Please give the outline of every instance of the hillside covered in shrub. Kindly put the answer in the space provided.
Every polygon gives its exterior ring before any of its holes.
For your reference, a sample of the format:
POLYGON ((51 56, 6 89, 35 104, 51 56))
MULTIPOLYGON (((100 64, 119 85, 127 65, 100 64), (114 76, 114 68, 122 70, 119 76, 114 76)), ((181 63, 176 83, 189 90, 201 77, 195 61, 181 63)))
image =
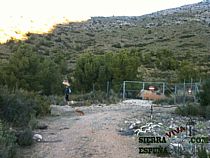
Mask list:
MULTIPOLYGON (((0 58, 3 62, 8 59, 10 55, 16 52, 22 45, 26 45, 35 52, 40 55, 49 57, 62 56, 67 62, 69 73, 72 74, 76 66, 76 62, 80 55, 86 52, 92 53, 96 55, 106 54, 108 52, 124 52, 122 51, 135 52, 152 60, 157 57, 162 59, 166 57, 160 55, 160 50, 166 49, 174 53, 175 60, 185 60, 192 63, 196 66, 200 67, 201 71, 209 74, 210 58, 209 54, 210 46, 210 34, 209 3, 200 2, 202 3, 194 4, 172 9, 165 10, 147 15, 136 17, 94 17, 86 21, 80 22, 73 22, 66 24, 57 25, 51 33, 42 35, 28 33, 28 39, 24 41, 15 41, 11 40, 4 44, 0 45, 0 58)), ((167 61, 168 60, 163 60, 161 69, 157 68, 157 71, 164 69, 167 70, 168 66, 164 67, 167 61)), ((142 64, 148 71, 152 69, 153 71, 154 64, 151 66, 147 66, 151 63, 142 64)))

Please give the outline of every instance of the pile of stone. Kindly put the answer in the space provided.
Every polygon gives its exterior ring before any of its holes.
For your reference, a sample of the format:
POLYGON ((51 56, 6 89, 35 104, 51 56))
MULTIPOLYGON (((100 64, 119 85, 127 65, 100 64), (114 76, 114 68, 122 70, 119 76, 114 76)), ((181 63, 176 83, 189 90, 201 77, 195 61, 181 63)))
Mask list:
POLYGON ((169 113, 170 114, 162 113, 155 113, 151 120, 151 117, 145 116, 141 118, 135 118, 135 120, 127 120, 124 122, 127 126, 127 131, 131 131, 132 130, 133 135, 135 135, 139 137, 151 137, 151 136, 155 137, 159 137, 163 138, 167 140, 167 145, 169 149, 172 156, 177 156, 189 154, 193 156, 197 155, 198 149, 202 146, 206 148, 206 152, 210 154, 210 133, 209 135, 210 129, 210 121, 204 120, 200 118, 193 118, 177 116, 169 113))

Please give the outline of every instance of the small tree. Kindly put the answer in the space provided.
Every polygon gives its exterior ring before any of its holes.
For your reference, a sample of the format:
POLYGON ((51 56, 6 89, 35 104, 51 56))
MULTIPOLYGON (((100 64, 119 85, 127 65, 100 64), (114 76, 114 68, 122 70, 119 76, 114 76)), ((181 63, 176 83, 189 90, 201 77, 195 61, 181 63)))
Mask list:
POLYGON ((36 52, 29 46, 25 45, 20 45, 16 51, 14 49, 12 56, 9 58, 8 63, 1 64, 3 68, 0 68, 0 84, 5 85, 6 85, 11 89, 18 89, 20 88, 29 91, 34 91, 39 92, 46 95, 59 94, 63 93, 62 92, 62 86, 61 82, 63 77, 62 73, 66 73, 65 60, 61 55, 59 56, 55 56, 54 58, 44 57, 40 55, 36 52))
POLYGON ((180 65, 180 69, 179 67, 177 74, 178 74, 178 80, 180 81, 184 81, 184 80, 189 82, 191 79, 198 80, 200 79, 201 75, 199 67, 196 66, 192 63, 188 61, 182 61, 180 65))

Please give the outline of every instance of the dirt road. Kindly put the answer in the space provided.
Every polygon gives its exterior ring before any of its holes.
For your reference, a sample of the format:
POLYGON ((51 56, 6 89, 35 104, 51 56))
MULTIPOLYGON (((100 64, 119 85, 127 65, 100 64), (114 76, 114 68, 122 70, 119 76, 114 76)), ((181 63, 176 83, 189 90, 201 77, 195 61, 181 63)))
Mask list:
POLYGON ((47 130, 34 131, 43 135, 43 142, 36 143, 32 146, 28 148, 22 149, 18 152, 18 156, 24 158, 92 158, 131 158, 154 157, 151 155, 145 155, 139 154, 138 146, 138 139, 134 136, 126 136, 121 134, 120 130, 124 128, 126 119, 140 115, 149 117, 150 107, 150 103, 143 101, 132 101, 128 102, 123 102, 115 105, 90 107, 79 107, 80 110, 84 111, 85 115, 83 116, 79 116, 74 113, 70 113, 63 116, 52 117, 48 117, 41 121, 49 125, 47 130))

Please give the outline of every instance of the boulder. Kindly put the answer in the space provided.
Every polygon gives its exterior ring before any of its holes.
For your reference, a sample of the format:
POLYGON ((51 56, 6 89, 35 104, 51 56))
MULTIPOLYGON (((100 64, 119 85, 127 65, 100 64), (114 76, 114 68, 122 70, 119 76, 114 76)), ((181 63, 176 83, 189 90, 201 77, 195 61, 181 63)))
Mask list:
POLYGON ((38 142, 42 141, 43 138, 42 135, 38 134, 34 134, 33 136, 33 140, 38 141, 38 142))
POLYGON ((67 105, 63 106, 53 105, 50 106, 51 115, 56 116, 58 116, 67 114, 75 112, 73 111, 75 110, 71 107, 67 105))

